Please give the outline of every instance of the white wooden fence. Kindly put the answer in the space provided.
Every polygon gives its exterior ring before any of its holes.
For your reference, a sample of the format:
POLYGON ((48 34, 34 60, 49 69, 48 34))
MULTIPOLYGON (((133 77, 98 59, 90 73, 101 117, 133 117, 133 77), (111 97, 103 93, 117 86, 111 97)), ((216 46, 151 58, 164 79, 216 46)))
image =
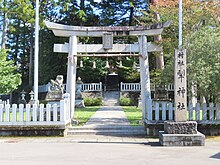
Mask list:
MULTIPOLYGON (((189 104, 188 109, 188 120, 192 121, 192 120, 196 121, 201 124, 220 124, 220 105, 219 103, 215 104, 211 103, 207 104, 208 103, 199 104, 201 103, 196 103, 196 105, 194 108, 192 104, 189 104)), ((158 123, 163 122, 169 120, 174 120, 174 108, 173 103, 162 102, 160 103, 151 101, 153 100, 148 100, 147 103, 147 109, 146 122, 149 123, 158 123)))
MULTIPOLYGON (((81 90, 84 91, 102 91, 102 82, 98 83, 85 83, 81 84, 81 90)), ((48 92, 50 89, 50 83, 43 85, 39 85, 38 90, 40 93, 44 92, 48 92)), ((62 84, 64 85, 64 90, 66 90, 66 84, 62 84)))
POLYGON ((61 100, 59 105, 55 104, 54 105, 48 104, 45 107, 43 103, 39 105, 35 104, 31 106, 30 104, 26 104, 26 107, 24 107, 24 104, 20 104, 18 107, 16 103, 11 106, 10 104, 5 104, 7 105, 0 104, 0 126, 31 126, 35 125, 42 126, 64 126, 69 123, 70 123, 71 119, 70 118, 70 102, 69 98, 65 98, 64 100, 61 100))
MULTIPOLYGON (((121 82, 120 85, 120 90, 123 91, 141 91, 141 84, 139 83, 125 83, 121 82)), ((168 91, 174 91, 174 85, 172 84, 168 84, 166 87, 168 91)), ((155 91, 156 86, 155 84, 151 84, 151 91, 155 91)))

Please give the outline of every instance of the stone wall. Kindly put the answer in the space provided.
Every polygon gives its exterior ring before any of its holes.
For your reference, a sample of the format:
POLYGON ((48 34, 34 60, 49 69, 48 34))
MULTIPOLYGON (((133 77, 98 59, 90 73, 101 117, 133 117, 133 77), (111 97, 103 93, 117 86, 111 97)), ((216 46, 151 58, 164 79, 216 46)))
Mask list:
POLYGON ((56 126, 1 126, 0 131, 0 136, 62 136, 60 137, 66 136, 67 132, 66 127, 56 126))
POLYGON ((95 92, 82 92, 83 99, 84 98, 92 98, 103 97, 102 92, 98 91, 93 91, 95 92))
MULTIPOLYGON (((207 136, 220 136, 220 125, 206 124, 198 124, 197 130, 203 134, 205 134, 207 136)), ((147 133, 147 136, 159 137, 159 131, 164 131, 164 124, 162 123, 156 123, 158 124, 154 123, 156 124, 145 124, 145 128, 147 133)))

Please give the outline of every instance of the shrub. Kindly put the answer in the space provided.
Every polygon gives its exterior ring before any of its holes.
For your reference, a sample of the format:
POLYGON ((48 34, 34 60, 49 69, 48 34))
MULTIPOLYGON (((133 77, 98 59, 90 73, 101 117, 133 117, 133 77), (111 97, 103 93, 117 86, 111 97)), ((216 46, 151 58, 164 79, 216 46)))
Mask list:
POLYGON ((102 105, 103 98, 101 97, 96 97, 98 98, 93 98, 93 105, 96 106, 102 105))
POLYGON ((123 106, 127 106, 131 105, 131 99, 130 98, 122 97, 120 99, 120 105, 123 106))
POLYGON ((84 104, 87 106, 97 106, 102 105, 102 102, 103 98, 102 97, 98 97, 96 98, 84 98, 84 104))

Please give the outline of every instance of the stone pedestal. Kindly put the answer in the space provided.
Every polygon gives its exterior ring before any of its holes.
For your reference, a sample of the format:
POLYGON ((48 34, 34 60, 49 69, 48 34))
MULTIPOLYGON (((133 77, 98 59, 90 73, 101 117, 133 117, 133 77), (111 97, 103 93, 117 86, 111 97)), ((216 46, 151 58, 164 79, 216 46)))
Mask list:
POLYGON ((84 100, 82 99, 76 99, 75 102, 75 107, 78 108, 84 108, 85 107, 84 100))
POLYGON ((187 121, 185 122, 165 122, 164 125, 164 131, 160 131, 159 134, 159 140, 161 144, 161 145, 166 146, 204 146, 205 144, 205 136, 199 132, 197 130, 197 122, 195 121, 187 121))

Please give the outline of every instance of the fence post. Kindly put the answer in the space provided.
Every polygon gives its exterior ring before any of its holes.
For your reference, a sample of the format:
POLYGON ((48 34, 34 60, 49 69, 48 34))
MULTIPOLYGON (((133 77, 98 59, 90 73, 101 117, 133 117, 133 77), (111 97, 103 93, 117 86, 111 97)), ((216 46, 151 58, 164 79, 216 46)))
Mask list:
POLYGON ((66 107, 65 100, 66 99, 60 101, 60 121, 65 121, 66 107))
POLYGON ((168 104, 169 114, 169 120, 173 120, 173 104, 171 102, 168 104))
POLYGON ((166 120, 166 116, 167 104, 166 102, 162 102, 162 120, 165 121, 166 120))
POLYGON ((147 108, 146 106, 147 114, 147 120, 152 121, 152 101, 153 100, 149 99, 147 101, 147 108))
POLYGON ((10 104, 6 104, 5 107, 6 121, 7 122, 11 121, 10 120, 10 104))
POLYGON ((31 117, 30 116, 30 104, 26 104, 26 121, 29 122, 30 122, 31 117))
POLYGON ((53 121, 57 121, 57 104, 54 104, 53 107, 53 121))
POLYGON ((16 122, 17 120, 17 104, 13 104, 12 107, 12 122, 16 122))
POLYGON ((202 115, 202 120, 206 121, 207 119, 207 105, 208 104, 204 103, 202 105, 202 113, 203 117, 202 115))
POLYGON ((189 114, 189 119, 190 121, 193 120, 193 110, 194 108, 192 103, 189 103, 189 108, 188 106, 189 114))
POLYGON ((19 104, 19 121, 22 122, 24 121, 24 104, 19 104))
POLYGON ((44 120, 44 104, 40 104, 40 121, 43 122, 44 120))
POLYGON ((195 108, 196 114, 196 121, 199 121, 200 119, 200 103, 196 103, 196 110, 195 108))
POLYGON ((155 120, 158 121, 159 121, 160 110, 159 107, 159 103, 155 102, 155 120))
POLYGON ((220 120, 220 103, 217 103, 216 106, 216 120, 220 120))
POLYGON ((51 121, 51 104, 47 104, 46 107, 46 121, 49 121, 47 122, 51 121))
POLYGON ((37 104, 33 104, 33 122, 36 122, 37 120, 37 107, 38 109, 37 104))
POLYGON ((4 105, 2 104, 0 104, 0 122, 3 122, 3 111, 4 105))
POLYGON ((209 106, 209 112, 210 120, 214 120, 214 103, 210 103, 209 106))

